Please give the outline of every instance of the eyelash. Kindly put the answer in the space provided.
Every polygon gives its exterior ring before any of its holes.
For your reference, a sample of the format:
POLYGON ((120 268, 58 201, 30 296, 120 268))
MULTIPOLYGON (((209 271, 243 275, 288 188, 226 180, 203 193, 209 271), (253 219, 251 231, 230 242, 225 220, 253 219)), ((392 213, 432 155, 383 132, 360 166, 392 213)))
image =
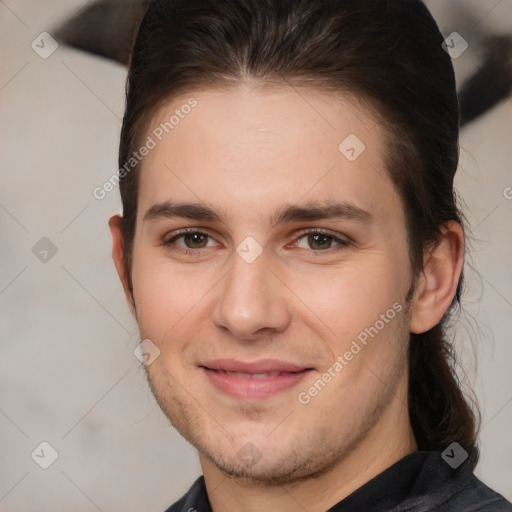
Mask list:
MULTIPOLYGON (((312 228, 299 232, 294 238, 294 242, 298 242, 303 236, 314 234, 324 235, 338 243, 338 245, 332 248, 321 250, 316 250, 310 249, 315 253, 324 253, 331 254, 336 251, 347 247, 351 245, 351 241, 347 239, 342 239, 325 230, 317 228, 312 228)), ((196 249, 191 249, 180 247, 179 249, 173 245, 176 240, 187 234, 196 234, 205 235, 212 238, 211 235, 196 228, 188 228, 180 231, 168 240, 165 240, 160 243, 171 251, 178 252, 190 256, 199 256, 202 248, 196 249)))

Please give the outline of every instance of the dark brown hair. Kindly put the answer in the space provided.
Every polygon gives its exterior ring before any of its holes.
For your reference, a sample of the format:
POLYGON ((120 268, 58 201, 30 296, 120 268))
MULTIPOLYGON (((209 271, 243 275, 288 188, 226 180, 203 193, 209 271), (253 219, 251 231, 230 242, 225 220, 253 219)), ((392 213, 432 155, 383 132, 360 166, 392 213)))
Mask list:
MULTIPOLYGON (((159 107, 178 94, 193 90, 234 87, 248 81, 262 87, 276 84, 315 88, 352 95, 362 100, 380 123, 387 139, 386 169, 405 209, 412 275, 417 277, 422 270, 424 251, 438 240, 441 226, 448 221, 458 221, 467 231, 453 188, 453 180, 458 164, 459 109, 453 67, 449 56, 442 47, 443 37, 427 8, 418 0, 153 0, 149 4, 135 40, 129 70, 126 108, 120 141, 119 166, 123 166, 147 135, 150 121, 159 107)), ((454 354, 445 329, 446 322, 460 300, 463 281, 462 275, 453 302, 439 324, 424 334, 410 334, 409 412, 414 433, 420 449, 444 448, 455 440, 470 454, 466 463, 474 468, 478 459, 476 415, 462 390, 454 368, 454 354)), ((120 178, 123 213, 124 254, 126 271, 129 280, 136 218, 139 168, 120 178)))

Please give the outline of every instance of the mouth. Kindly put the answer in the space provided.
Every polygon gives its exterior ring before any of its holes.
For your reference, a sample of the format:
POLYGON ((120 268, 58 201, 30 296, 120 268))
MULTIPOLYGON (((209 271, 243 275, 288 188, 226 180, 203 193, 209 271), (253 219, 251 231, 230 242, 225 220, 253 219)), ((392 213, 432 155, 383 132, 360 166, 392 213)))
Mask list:
POLYGON ((246 362, 225 359, 207 362, 199 366, 213 387, 225 394, 238 399, 267 399, 295 386, 315 369, 282 361, 272 360, 263 360, 252 362, 246 362))

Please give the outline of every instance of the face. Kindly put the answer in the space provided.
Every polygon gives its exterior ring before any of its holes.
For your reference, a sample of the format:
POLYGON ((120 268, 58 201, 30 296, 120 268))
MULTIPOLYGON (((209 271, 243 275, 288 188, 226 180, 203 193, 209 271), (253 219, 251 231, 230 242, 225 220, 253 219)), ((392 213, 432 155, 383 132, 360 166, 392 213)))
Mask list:
POLYGON ((148 134, 156 144, 142 161, 132 270, 133 292, 141 339, 149 339, 155 358, 146 367, 148 379, 159 405, 179 432, 200 451, 202 458, 229 474, 266 482, 289 482, 325 471, 406 411, 408 316, 405 299, 411 283, 403 207, 383 166, 385 147, 381 129, 361 104, 347 96, 284 87, 272 90, 239 88, 230 92, 202 91, 175 99, 156 114, 148 134), (179 110, 180 120, 163 137, 157 128, 179 110))

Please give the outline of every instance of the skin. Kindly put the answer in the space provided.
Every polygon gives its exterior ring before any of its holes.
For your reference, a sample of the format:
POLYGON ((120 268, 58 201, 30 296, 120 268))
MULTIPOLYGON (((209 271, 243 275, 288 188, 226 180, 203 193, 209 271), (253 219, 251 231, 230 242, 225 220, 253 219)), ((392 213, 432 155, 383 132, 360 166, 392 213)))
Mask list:
POLYGON ((133 297, 129 291, 122 259, 123 241, 118 214, 110 219, 114 261, 143 338, 149 338, 161 353, 145 370, 159 405, 178 431, 198 450, 213 511, 323 511, 417 448, 407 410, 408 350, 409 332, 424 332, 438 323, 452 301, 462 267, 464 242, 461 226, 448 222, 438 245, 425 253, 424 270, 414 282, 408 258, 404 210, 382 164, 386 148, 380 127, 360 103, 346 95, 286 87, 270 90, 242 84, 231 91, 203 90, 175 98, 157 113, 151 126, 156 126, 193 96, 199 103, 142 161, 132 270, 133 297), (268 358, 288 361, 315 369, 301 383, 269 398, 245 400, 225 395, 211 385, 198 364, 218 357, 250 361, 268 358), (268 217, 288 204, 305 206, 310 201, 347 201, 371 213, 371 223, 342 218, 272 223, 268 217), (309 389, 365 329, 373 325, 396 302, 403 307, 306 406, 297 400, 298 393, 309 389), (150 206, 166 201, 197 202, 210 206, 223 218, 219 221, 165 218, 143 220, 150 206), (349 161, 337 147, 350 134, 355 134, 367 147, 355 161, 349 161), (236 253, 237 246, 249 235, 262 247, 261 255, 250 264, 236 253), (170 247, 161 244, 187 226, 211 236, 202 238, 180 237, 170 247), (326 229, 333 238, 313 239, 302 232, 310 228, 326 229), (250 449, 256 463, 250 463, 239 455, 250 449), (416 287, 409 305, 405 299, 413 281, 416 287), (352 240, 348 246, 338 245, 336 238, 352 240))

